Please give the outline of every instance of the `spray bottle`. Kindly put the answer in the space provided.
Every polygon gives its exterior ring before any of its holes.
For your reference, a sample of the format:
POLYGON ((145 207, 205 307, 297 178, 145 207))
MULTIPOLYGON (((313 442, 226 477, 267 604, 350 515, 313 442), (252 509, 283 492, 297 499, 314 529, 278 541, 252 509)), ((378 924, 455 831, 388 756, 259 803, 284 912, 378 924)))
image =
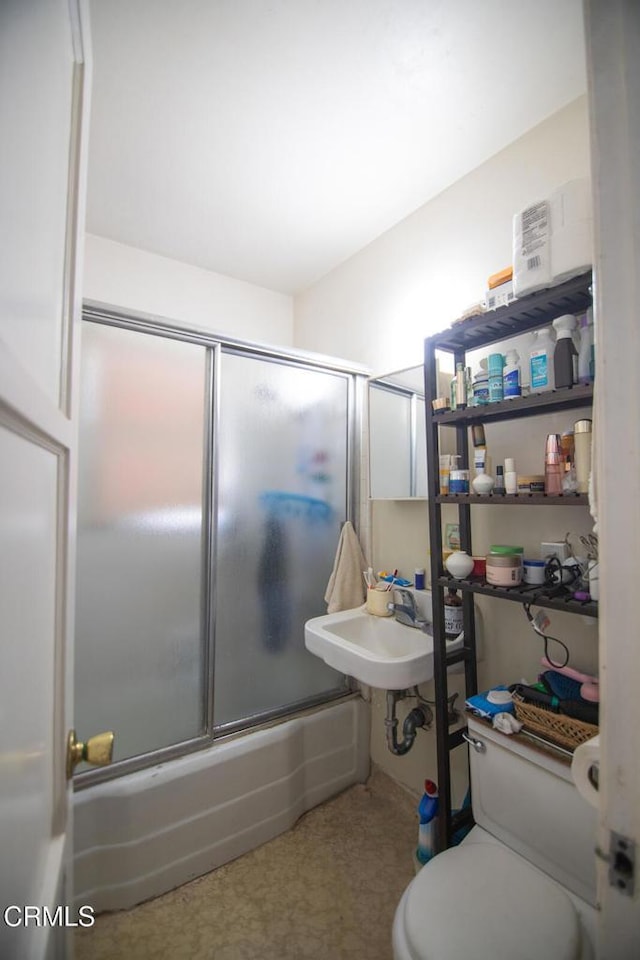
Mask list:
POLYGON ((572 337, 576 325, 575 316, 567 314, 554 320, 553 325, 557 335, 554 353, 554 373, 556 389, 570 387, 578 382, 578 355, 572 337))
POLYGON ((426 863, 437 853, 436 838, 436 826, 438 810, 438 787, 432 780, 425 780, 425 790, 418 807, 419 828, 418 843, 416 854, 418 861, 422 864, 426 863))
POLYGON ((593 329, 593 309, 589 307, 581 322, 580 331, 580 346, 578 356, 578 381, 582 384, 587 384, 593 381, 594 377, 594 352, 593 329))

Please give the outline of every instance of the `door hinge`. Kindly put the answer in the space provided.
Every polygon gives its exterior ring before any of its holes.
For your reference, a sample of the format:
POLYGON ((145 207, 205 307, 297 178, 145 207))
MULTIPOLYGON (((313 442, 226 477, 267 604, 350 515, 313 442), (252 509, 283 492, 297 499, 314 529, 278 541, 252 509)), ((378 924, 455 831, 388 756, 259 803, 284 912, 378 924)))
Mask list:
POLYGON ((610 835, 610 843, 608 856, 598 848, 596 852, 597 856, 609 865, 608 877, 610 886, 614 887, 627 896, 633 896, 635 880, 635 841, 618 833, 612 831, 610 835))

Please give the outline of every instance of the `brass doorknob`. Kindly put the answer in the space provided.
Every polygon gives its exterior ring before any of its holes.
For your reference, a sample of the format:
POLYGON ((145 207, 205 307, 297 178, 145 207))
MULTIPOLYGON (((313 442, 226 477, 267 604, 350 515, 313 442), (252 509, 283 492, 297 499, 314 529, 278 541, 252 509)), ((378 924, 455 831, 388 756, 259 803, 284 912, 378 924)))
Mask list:
POLYGON ((75 768, 82 760, 91 764, 101 766, 112 763, 113 753, 114 734, 111 730, 103 732, 92 737, 85 742, 76 740, 76 730, 71 730, 68 735, 67 742, 66 771, 67 779, 71 779, 75 768))

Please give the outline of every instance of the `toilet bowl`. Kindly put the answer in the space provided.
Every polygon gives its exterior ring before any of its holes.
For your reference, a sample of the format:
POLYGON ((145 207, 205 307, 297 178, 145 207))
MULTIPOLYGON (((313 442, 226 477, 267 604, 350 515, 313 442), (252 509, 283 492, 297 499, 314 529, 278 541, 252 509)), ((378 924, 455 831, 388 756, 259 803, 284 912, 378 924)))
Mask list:
POLYGON ((462 844, 442 853, 423 868, 405 891, 396 912, 393 930, 394 960, 458 960, 465 957, 496 960, 593 960, 595 909, 561 887, 521 857, 498 842, 471 837, 462 844))
POLYGON ((595 925, 595 867, 592 863, 596 823, 594 810, 581 798, 572 782, 568 763, 508 738, 489 727, 469 721, 469 733, 479 746, 470 752, 473 812, 477 824, 461 844, 443 852, 424 866, 405 891, 396 911, 393 928, 394 960, 462 960, 466 957, 490 960, 593 960, 595 925))

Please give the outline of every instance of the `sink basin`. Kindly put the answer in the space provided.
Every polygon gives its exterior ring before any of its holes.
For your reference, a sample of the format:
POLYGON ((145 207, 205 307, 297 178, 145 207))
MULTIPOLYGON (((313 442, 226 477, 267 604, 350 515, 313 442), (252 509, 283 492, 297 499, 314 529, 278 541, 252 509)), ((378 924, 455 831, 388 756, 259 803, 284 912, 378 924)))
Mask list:
POLYGON ((323 659, 328 665, 368 685, 385 690, 403 690, 431 679, 433 675, 433 638, 422 630, 400 624, 392 617, 380 617, 367 613, 364 606, 314 618, 305 623, 305 646, 309 651, 323 659))

